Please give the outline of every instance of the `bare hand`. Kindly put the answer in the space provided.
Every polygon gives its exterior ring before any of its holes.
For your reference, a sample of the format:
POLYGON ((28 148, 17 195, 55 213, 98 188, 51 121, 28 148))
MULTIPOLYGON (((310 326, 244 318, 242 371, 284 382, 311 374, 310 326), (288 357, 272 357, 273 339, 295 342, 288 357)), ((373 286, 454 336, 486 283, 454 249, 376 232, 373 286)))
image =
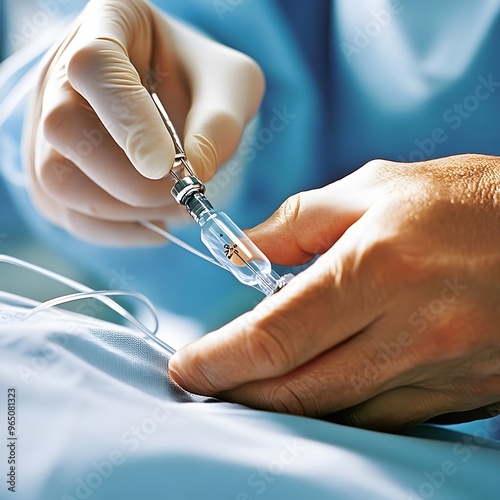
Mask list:
POLYGON ((301 193, 287 200, 270 219, 248 233, 273 262, 290 265, 302 264, 317 254, 324 254, 281 291, 231 323, 180 350, 172 357, 169 369, 174 380, 190 391, 242 403, 258 408, 311 416, 333 415, 334 420, 381 430, 412 426, 440 415, 458 414, 458 419, 492 416, 500 397, 500 158, 466 155, 413 164, 373 161, 342 180, 318 190, 301 193))

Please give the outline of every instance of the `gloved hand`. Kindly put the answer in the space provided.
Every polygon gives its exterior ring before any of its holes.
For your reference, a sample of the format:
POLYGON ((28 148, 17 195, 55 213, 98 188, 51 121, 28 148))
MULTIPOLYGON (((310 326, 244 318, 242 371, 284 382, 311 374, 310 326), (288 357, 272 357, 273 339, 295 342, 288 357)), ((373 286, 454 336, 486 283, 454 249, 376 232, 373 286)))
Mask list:
POLYGON ((265 299, 252 311, 176 352, 168 365, 173 379, 189 391, 218 397, 260 408, 313 416, 335 415, 335 420, 358 426, 385 429, 408 427, 437 416, 447 415, 441 421, 462 420, 491 416, 500 410, 500 255, 499 196, 500 158, 474 155, 464 155, 408 165, 384 161, 371 162, 349 176, 322 189, 305 192, 290 198, 269 220, 247 233, 273 262, 290 265, 302 264, 316 254, 324 254, 278 293, 265 299))
POLYGON ((263 76, 257 64, 247 56, 213 41, 164 14, 144 0, 91 0, 71 31, 43 68, 25 134, 24 147, 26 161, 30 169, 32 193, 37 206, 51 220, 82 239, 107 245, 135 245, 159 242, 160 237, 134 222, 141 219, 162 221, 179 211, 170 193, 171 182, 169 172, 174 159, 173 144, 147 90, 155 88, 184 142, 186 152, 197 175, 207 181, 220 165, 235 151, 244 126, 258 109, 264 90, 263 76))

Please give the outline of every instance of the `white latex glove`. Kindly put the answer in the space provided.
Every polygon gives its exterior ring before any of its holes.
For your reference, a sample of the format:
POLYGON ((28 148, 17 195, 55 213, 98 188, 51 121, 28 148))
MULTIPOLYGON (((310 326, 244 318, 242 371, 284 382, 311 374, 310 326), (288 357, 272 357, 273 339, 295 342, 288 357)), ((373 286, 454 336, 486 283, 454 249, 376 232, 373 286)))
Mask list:
POLYGON ((52 221, 82 239, 106 245, 144 245, 160 242, 160 237, 136 223, 141 219, 162 221, 179 212, 170 192, 172 182, 168 174, 174 159, 173 144, 147 90, 155 88, 184 142, 186 152, 198 176, 204 181, 212 177, 219 165, 230 157, 236 148, 244 126, 256 112, 264 92, 264 80, 258 65, 247 56, 213 41, 167 16, 144 0, 91 0, 74 27, 43 68, 25 134, 25 157, 31 172, 32 192, 36 205, 52 221))

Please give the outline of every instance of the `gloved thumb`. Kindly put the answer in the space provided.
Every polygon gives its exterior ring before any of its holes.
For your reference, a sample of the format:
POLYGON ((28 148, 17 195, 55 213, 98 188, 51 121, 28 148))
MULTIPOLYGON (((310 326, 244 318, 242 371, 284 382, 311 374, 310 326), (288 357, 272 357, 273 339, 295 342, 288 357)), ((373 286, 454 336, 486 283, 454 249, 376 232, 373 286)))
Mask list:
POLYGON ((193 86, 195 90, 190 110, 187 117, 184 138, 185 149, 196 173, 203 181, 209 180, 215 173, 218 167, 234 153, 238 145, 244 127, 257 111, 264 92, 264 77, 258 65, 248 57, 226 48, 221 48, 228 54, 221 60, 212 61, 212 65, 208 68, 200 62, 195 68, 191 67, 193 86))

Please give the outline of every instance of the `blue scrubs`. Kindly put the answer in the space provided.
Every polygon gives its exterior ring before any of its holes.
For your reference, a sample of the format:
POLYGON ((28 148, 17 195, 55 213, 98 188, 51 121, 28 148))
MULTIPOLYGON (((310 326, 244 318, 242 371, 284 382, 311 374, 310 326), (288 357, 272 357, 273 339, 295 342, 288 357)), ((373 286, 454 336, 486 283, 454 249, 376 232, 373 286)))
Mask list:
MULTIPOLYGON (((241 50, 256 59, 263 69, 268 81, 256 131, 240 145, 239 154, 245 163, 237 197, 223 205, 213 196, 213 205, 226 211, 243 227, 251 227, 268 217, 289 194, 335 181, 370 160, 378 157, 398 161, 414 161, 468 152, 495 154, 500 152, 495 130, 500 110, 500 70, 497 62, 499 1, 485 1, 473 6, 447 1, 439 2, 425 1, 358 2, 317 0, 312 7, 299 0, 258 0, 235 2, 204 0, 155 2, 170 13, 191 23, 221 42, 241 50)), ((158 305, 200 321, 211 330, 261 300, 260 294, 239 284, 232 276, 170 245, 161 248, 120 250, 94 247, 80 242, 42 220, 28 203, 25 195, 19 192, 16 197, 33 230, 60 251, 65 251, 102 277, 104 284, 123 269, 134 279, 127 285, 145 293, 158 305), (185 300, 196 284, 197 301, 185 300)), ((175 229, 176 234, 199 246, 199 230, 195 227, 175 229)), ((21 108, 5 133, 18 141, 23 113, 21 108)))
MULTIPOLYGON (((166 357, 129 332, 104 325, 83 324, 79 335, 66 335, 65 325, 77 325, 74 317, 63 323, 52 314, 32 325, 15 325, 19 304, 11 304, 12 319, 4 312, 0 341, 0 385, 20 387, 20 419, 29 474, 21 485, 40 498, 138 498, 165 498, 168 493, 180 498, 258 498, 264 491, 274 498, 414 498, 492 498, 498 490, 498 446, 479 433, 475 438, 440 433, 434 442, 429 427, 414 430, 428 440, 369 432, 306 419, 196 401, 187 406, 188 394, 171 394, 165 379, 166 357), (282 474, 277 463, 285 442, 295 442, 306 449, 304 456, 282 474), (156 433, 132 449, 131 432, 139 425, 156 433), (164 402, 175 414, 164 422, 156 407, 164 402), (22 375, 35 373, 26 385, 22 375), (112 460, 115 472, 106 478, 112 460)), ((378 156, 396 161, 414 161, 468 152, 500 155, 496 131, 500 109, 500 71, 498 63, 500 1, 460 2, 453 0, 388 1, 210 0, 168 0, 156 2, 160 7, 200 28, 209 35, 256 58, 267 76, 267 89, 256 128, 238 150, 245 162, 238 196, 220 207, 245 228, 264 220, 289 194, 336 180, 378 156)), ((124 286, 141 291, 162 307, 199 319, 206 329, 214 328, 261 299, 261 295, 237 283, 232 276, 170 245, 158 249, 129 250, 97 248, 80 242, 46 222, 37 213, 19 182, 22 169, 18 148, 27 100, 23 98, 0 129, 2 172, 16 207, 32 234, 101 276, 103 287, 116 286, 116 274, 127 277, 124 286)), ((0 73, 0 111, 4 111, 15 87, 37 60, 35 56, 10 74, 0 73)), ((193 243, 199 237, 198 229, 177 227, 175 232, 193 243)), ((65 3, 61 15, 85 3, 74 1, 65 3)), ((13 209, 3 204, 2 213, 13 217, 13 209)))
MULTIPOLYGON (((237 151, 245 166, 238 175, 240 187, 236 197, 223 204, 216 193, 224 187, 214 188, 213 205, 228 212, 241 227, 251 227, 268 217, 286 197, 298 191, 327 184, 351 172, 369 160, 378 157, 398 161, 415 161, 468 152, 500 154, 496 128, 500 114, 500 71, 498 64, 500 0, 472 2, 394 0, 385 2, 337 0, 316 0, 313 8, 299 0, 214 1, 210 0, 157 0, 157 6, 194 25, 216 39, 251 55, 262 66, 268 83, 256 128, 241 144, 237 151)), ((11 112, 0 132, 2 148, 2 168, 15 203, 31 231, 57 251, 65 253, 102 278, 103 288, 115 284, 117 274, 130 277, 124 286, 146 293, 158 306, 198 319, 207 331, 218 326, 257 303, 263 296, 237 282, 232 276, 172 245, 149 249, 111 249, 94 247, 79 241, 45 221, 32 206, 26 191, 15 186, 16 169, 22 170, 18 148, 27 98, 11 112), (187 300, 195 289, 197 300, 187 300)), ((1 82, 0 97, 6 104, 21 78, 38 60, 34 57, 1 82)), ((173 229, 180 236, 200 247, 198 227, 193 226, 173 229)), ((60 16, 76 13, 86 2, 60 2, 60 16)), ((12 48, 12 33, 22 33, 9 28, 3 32, 7 49, 12 48)), ((20 227, 15 218, 11 228, 20 227)), ((12 0, 6 6, 20 5, 12 0)))

